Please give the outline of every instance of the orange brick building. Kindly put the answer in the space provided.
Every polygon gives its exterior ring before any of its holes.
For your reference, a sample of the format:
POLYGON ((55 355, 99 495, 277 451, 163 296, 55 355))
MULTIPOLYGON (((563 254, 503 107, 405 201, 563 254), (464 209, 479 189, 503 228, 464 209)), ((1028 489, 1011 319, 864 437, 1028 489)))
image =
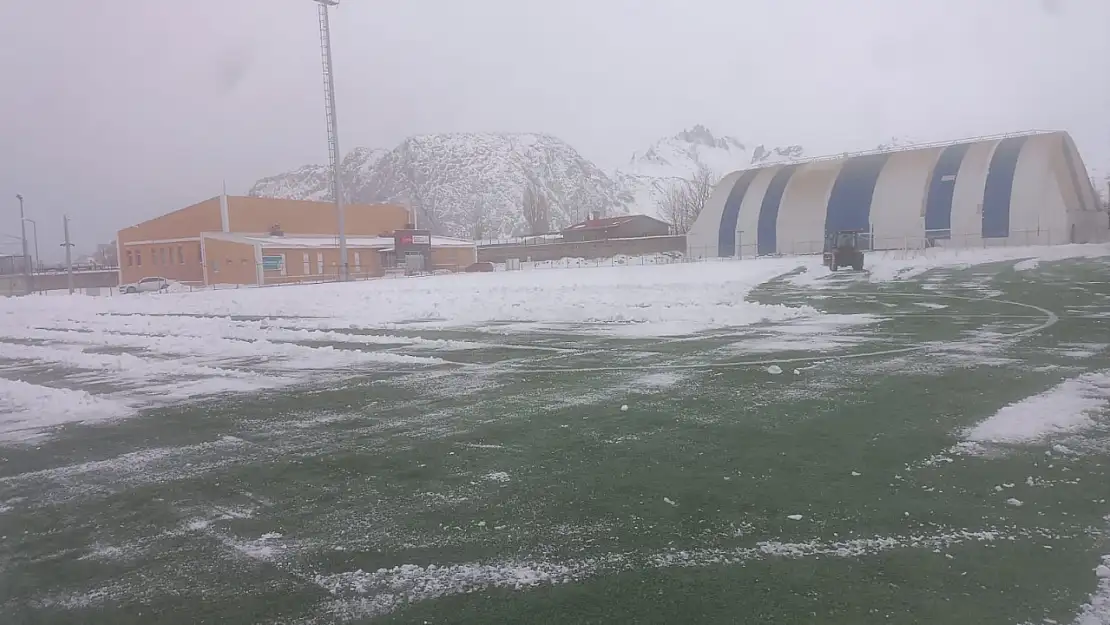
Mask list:
MULTIPOLYGON (((202 285, 223 284, 257 285, 337 279, 339 271, 339 260, 336 213, 334 203, 235 196, 219 196, 119 231, 118 242, 121 284, 133 283, 145 277, 162 277, 175 281, 202 285)), ((348 242, 348 266, 353 278, 382 276, 393 263, 393 231, 405 228, 410 216, 402 205, 345 205, 345 226, 348 242)), ((432 266, 458 270, 476 261, 476 247, 472 242, 433 236, 431 255, 432 266)))

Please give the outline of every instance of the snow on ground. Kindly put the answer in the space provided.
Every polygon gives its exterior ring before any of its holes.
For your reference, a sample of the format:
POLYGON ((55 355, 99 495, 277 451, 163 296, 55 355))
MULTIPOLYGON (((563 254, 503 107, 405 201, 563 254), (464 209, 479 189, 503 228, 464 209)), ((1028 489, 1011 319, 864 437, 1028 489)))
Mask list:
POLYGON ((722 351, 751 354, 765 354, 790 351, 833 351, 864 342, 869 337, 850 334, 852 328, 872 326, 881 322, 882 318, 874 315, 862 314, 825 314, 818 316, 808 317, 777 325, 762 331, 758 334, 724 347, 722 351))
MULTIPOLYGON (((775 259, 764 262, 602 268, 576 271, 514 272, 425 277, 409 279, 104 298, 80 296, 33 297, 0 300, 0 361, 6 369, 0 384, 0 440, 29 439, 46 428, 65 423, 128 415, 139 408, 225 393, 238 393, 381 369, 457 368, 450 355, 457 350, 513 349, 496 341, 456 341, 413 336, 414 332, 455 327, 484 328, 497 331, 554 329, 607 334, 659 336, 817 315, 813 308, 762 305, 745 301, 753 288, 804 263, 805 259, 775 259)), ((538 346, 533 350, 560 351, 538 346)))
POLYGON ((563 324, 586 323, 650 324, 645 333, 656 336, 793 318, 816 313, 812 310, 746 303, 746 295, 759 284, 809 263, 812 259, 792 258, 736 263, 680 264, 644 267, 606 267, 580 271, 512 272, 423 277, 408 279, 256 289, 230 290, 140 298, 29 298, 8 300, 0 304, 0 328, 20 328, 27 319, 40 325, 48 322, 85 321, 98 314, 181 315, 291 317, 340 320, 348 327, 384 327, 418 320, 423 328, 477 326, 508 321, 563 324))
MULTIPOLYGON (((410 564, 373 571, 358 570, 328 575, 317 574, 313 580, 334 598, 329 609, 335 616, 349 619, 370 618, 390 613, 406 605, 446 596, 476 592, 490 588, 520 589, 542 585, 555 585, 647 566, 660 569, 675 568, 711 567, 769 559, 852 558, 906 549, 930 549, 938 552, 955 546, 1013 540, 1012 536, 996 531, 949 530, 934 535, 880 536, 832 542, 813 541, 805 542, 762 541, 752 546, 731 548, 672 549, 644 555, 612 553, 581 560, 553 562, 519 560, 506 562, 453 564, 443 566, 410 564)), ((676 506, 675 502, 664 497, 664 503, 676 506)))
POLYGON ((1110 406, 1110 370, 1082 375, 1065 381, 1049 390, 1004 407, 994 415, 967 431, 964 437, 969 442, 1012 444, 1035 443, 1056 434, 1077 432, 1094 424, 1092 416, 1110 406))
POLYGON ((1081 606, 1075 625, 1105 625, 1110 622, 1110 555, 1103 555, 1101 564, 1096 567, 1095 574, 1098 580, 1097 588, 1090 598, 1088 602, 1081 606))
MULTIPOLYGON (((943 268, 961 269, 980 264, 1011 261, 1026 261, 1013 268, 1020 270, 1030 269, 1040 262, 1080 258, 1104 257, 1110 255, 1110 244, 1074 244, 1072 245, 1004 247, 954 249, 938 247, 915 250, 894 250, 867 252, 865 258, 865 268, 871 282, 908 279, 934 269, 943 268)), ((800 286, 822 286, 822 279, 832 274, 826 267, 816 264, 808 267, 807 271, 791 278, 791 282, 800 286)))
POLYGON ((131 411, 125 403, 98 397, 82 390, 60 389, 0 378, 0 439, 30 439, 43 428, 76 420, 90 421, 125 416, 131 411))
MULTIPOLYGON (((6 369, 0 387, 0 439, 32 436, 35 422, 44 427, 129 413, 150 404, 175 402, 220 393, 236 393, 376 369, 453 368, 452 351, 511 347, 492 341, 452 341, 414 336, 414 332, 454 328, 487 330, 487 338, 511 332, 552 331, 636 337, 678 337, 709 330, 769 324, 730 349, 758 354, 794 349, 835 350, 857 342, 844 327, 879 323, 879 318, 856 315, 823 315, 809 306, 762 305, 747 300, 754 287, 791 272, 796 285, 817 286, 828 273, 817 256, 717 262, 614 266, 572 270, 494 272, 358 282, 104 298, 76 295, 0 299, 0 361, 6 369), (95 384, 97 395, 86 392, 95 384)), ((1108 245, 1074 245, 1036 248, 939 249, 869 254, 871 281, 905 278, 933 268, 1036 257, 1043 260, 1110 255, 1108 245)))

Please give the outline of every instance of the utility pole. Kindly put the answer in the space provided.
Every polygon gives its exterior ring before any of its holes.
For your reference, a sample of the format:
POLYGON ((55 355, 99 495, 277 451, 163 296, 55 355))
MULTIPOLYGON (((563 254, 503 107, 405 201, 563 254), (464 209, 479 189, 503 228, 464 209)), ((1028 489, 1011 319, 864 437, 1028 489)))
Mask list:
POLYGON ((67 283, 69 292, 72 296, 74 292, 74 282, 72 265, 71 250, 73 246, 69 237, 68 216, 64 214, 63 219, 65 242, 61 245, 66 248, 67 283))
POLYGON ((21 234, 22 252, 23 271, 25 276, 25 288, 28 294, 33 292, 32 283, 32 274, 30 266, 30 261, 28 249, 28 244, 26 232, 26 220, 24 212, 24 197, 20 194, 16 194, 20 209, 21 234))
POLYGON ((340 177, 340 153, 334 85, 334 73, 330 35, 329 7, 338 7, 340 0, 315 0, 318 4, 323 73, 325 92, 325 104, 328 129, 329 156, 332 178, 331 182, 332 192, 336 209, 340 259, 338 280, 343 281, 349 280, 349 269, 345 224, 344 205, 340 177))

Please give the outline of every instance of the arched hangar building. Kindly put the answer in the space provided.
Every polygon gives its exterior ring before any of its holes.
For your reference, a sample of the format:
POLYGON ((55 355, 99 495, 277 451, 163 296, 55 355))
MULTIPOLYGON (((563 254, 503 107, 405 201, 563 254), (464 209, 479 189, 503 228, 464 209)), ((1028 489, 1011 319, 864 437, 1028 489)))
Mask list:
POLYGON ((821 253, 826 234, 850 229, 862 232, 864 245, 872 249, 924 248, 929 246, 966 247, 1103 242, 1110 240, 1110 216, 1103 210, 1071 137, 1065 132, 1039 131, 916 146, 906 149, 841 155, 738 171, 723 177, 687 235, 688 255, 696 257, 717 257, 821 253))

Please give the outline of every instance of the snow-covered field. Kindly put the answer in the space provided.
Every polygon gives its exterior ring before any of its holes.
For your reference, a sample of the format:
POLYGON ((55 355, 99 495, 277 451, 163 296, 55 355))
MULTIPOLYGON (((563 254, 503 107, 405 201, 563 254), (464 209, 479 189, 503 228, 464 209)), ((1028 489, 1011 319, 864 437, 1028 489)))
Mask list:
MULTIPOLYGON (((317 622, 374 617, 421 602, 496 588, 518 589, 601 579, 631 572, 763 567, 796 560, 845 561, 910 552, 940 559, 945 571, 1025 545, 1082 555, 1086 539, 1104 532, 1107 492, 1092 485, 1110 448, 1110 367, 1101 271, 1110 255, 1106 245, 870 253, 865 274, 827 272, 814 257, 436 276, 380 281, 103 298, 59 296, 0 300, 0 521, 61 504, 95 508, 95 531, 73 520, 77 539, 94 542, 65 551, 87 563, 181 559, 189 569, 119 574, 88 589, 52 589, 34 605, 73 610, 175 595, 183 585, 223 601, 205 545, 216 544, 252 577, 260 566, 327 595, 317 622), (97 500, 164 482, 186 489, 168 493, 169 525, 113 534, 118 510, 97 500), (121 424, 154 429, 132 449, 107 434, 98 442, 126 452, 46 463, 34 454, 69 435, 80 422, 110 434, 121 424), (165 428, 185 430, 181 441, 158 429, 145 408, 182 405, 224 395, 246 404, 177 412, 165 428), (1057 292, 1077 296, 1033 296, 1052 281, 1055 260, 1097 259, 1057 292), (615 513, 576 512, 586 494, 596 492, 615 513), (889 444, 921 453, 893 459, 875 449, 889 444), (188 490, 201 478, 212 484, 211 502, 188 490), (977 482, 1033 457, 1003 481, 977 482), (851 407, 869 401, 885 412, 859 415, 851 407), (732 514, 734 487, 742 489, 745 512, 732 514), (1090 505, 1081 523, 1069 516, 1077 501, 1090 505), (312 496, 294 489, 326 476, 312 496), (305 397, 339 394, 323 406, 305 397), (14 457, 31 468, 7 472, 14 457)), ((1078 624, 1110 623, 1110 568, 1083 576, 1087 601, 1068 604, 1078 624)), ((24 560, 0 549, 0 573, 24 560)))
MULTIPOLYGON (((813 289, 836 285, 816 256, 699 263, 614 266, 561 271, 521 271, 425 277, 387 281, 190 292, 108 298, 77 296, 30 297, 0 300, 0 359, 9 362, 9 372, 0 379, 0 438, 31 434, 39 426, 125 415, 144 406, 213 395, 278 387, 373 369, 452 367, 451 351, 505 348, 498 336, 557 331, 629 337, 669 337, 792 320, 809 320, 735 346, 735 351, 766 355, 795 346, 816 350, 853 341, 837 329, 845 323, 873 323, 866 314, 848 318, 823 315, 810 305, 764 305, 747 300, 752 289, 785 274, 793 284, 813 289), (422 338, 420 332, 454 328, 481 331, 482 340, 452 341, 422 338)), ((1108 246, 1078 245, 1037 248, 939 249, 869 254, 867 279, 876 282, 911 278, 929 270, 1014 260, 1019 271, 1034 262, 1107 255, 1108 246)))

